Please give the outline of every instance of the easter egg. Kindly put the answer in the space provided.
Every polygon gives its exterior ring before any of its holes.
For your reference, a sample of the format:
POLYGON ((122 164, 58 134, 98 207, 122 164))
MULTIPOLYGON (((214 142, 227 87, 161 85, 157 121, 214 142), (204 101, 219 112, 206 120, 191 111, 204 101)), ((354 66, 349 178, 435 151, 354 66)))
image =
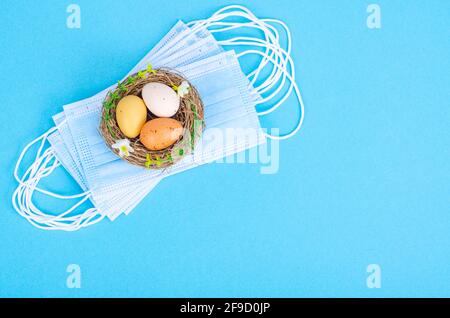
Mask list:
POLYGON ((158 117, 171 117, 176 114, 180 106, 180 99, 175 91, 170 87, 162 83, 152 82, 145 85, 142 90, 142 97, 147 107, 152 113, 158 117))
POLYGON ((119 128, 124 135, 129 138, 133 138, 137 137, 140 133, 141 129, 147 120, 147 109, 142 99, 137 96, 129 95, 122 98, 117 105, 116 110, 116 117, 119 128))
POLYGON ((140 141, 147 149, 152 150, 161 150, 167 148, 173 144, 182 136, 184 129, 182 125, 179 121, 171 118, 157 118, 147 122, 142 128, 140 135, 140 141))

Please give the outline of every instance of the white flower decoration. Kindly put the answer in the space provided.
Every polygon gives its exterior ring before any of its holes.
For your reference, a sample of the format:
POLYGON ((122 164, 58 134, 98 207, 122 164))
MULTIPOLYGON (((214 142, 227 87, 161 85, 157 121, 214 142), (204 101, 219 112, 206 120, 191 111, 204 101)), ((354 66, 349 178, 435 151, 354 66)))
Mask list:
POLYGON ((180 85, 177 90, 177 93, 180 98, 182 98, 187 94, 189 93, 190 86, 188 82, 187 81, 183 81, 180 85))
POLYGON ((134 150, 130 145, 130 141, 127 139, 121 139, 112 145, 112 148, 120 150, 119 151, 119 155, 120 157, 129 156, 130 152, 134 152, 134 150))

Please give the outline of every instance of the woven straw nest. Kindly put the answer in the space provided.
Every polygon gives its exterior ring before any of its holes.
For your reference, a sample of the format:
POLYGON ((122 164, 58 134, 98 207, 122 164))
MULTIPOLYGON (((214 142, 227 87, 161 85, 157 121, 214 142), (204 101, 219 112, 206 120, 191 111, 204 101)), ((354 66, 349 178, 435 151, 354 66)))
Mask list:
MULTIPOLYGON (((161 169, 171 166, 193 150, 196 142, 201 136, 204 126, 204 117, 203 104, 198 92, 182 75, 167 69, 152 69, 150 65, 146 70, 131 75, 121 82, 119 82, 116 89, 108 93, 103 103, 102 116, 100 126, 100 131, 107 145, 114 153, 118 154, 118 150, 112 147, 118 140, 125 139, 129 139, 133 152, 129 152, 128 156, 124 156, 121 158, 132 164, 150 169, 161 169), (184 81, 188 82, 190 87, 187 94, 180 98, 180 106, 178 111, 172 118, 178 120, 184 128, 182 136, 172 145, 167 148, 160 150, 149 150, 139 141, 139 136, 135 138, 128 138, 120 131, 116 118, 116 107, 119 101, 124 97, 128 95, 135 95, 141 97, 141 91, 145 84, 152 82, 158 82, 174 88, 178 87, 184 81)), ((158 117, 147 110, 147 121, 158 117)))

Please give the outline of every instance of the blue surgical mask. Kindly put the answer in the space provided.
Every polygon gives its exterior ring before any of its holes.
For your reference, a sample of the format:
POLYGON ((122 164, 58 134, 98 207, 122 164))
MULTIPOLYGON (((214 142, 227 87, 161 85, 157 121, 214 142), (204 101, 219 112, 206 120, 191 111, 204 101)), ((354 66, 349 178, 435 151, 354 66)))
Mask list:
MULTIPOLYGON (((149 184, 144 190, 132 191, 134 189, 123 189, 118 193, 109 192, 115 197, 119 197, 123 200, 107 212, 98 209, 88 189, 81 163, 69 128, 63 112, 54 116, 56 126, 35 140, 26 147, 18 161, 14 174, 19 184, 13 196, 13 205, 18 213, 25 217, 34 226, 45 229, 55 229, 71 231, 93 224, 99 221, 106 215, 112 220, 122 213, 129 213, 152 188, 149 184), (37 186, 40 180, 50 174, 61 163, 74 178, 85 192, 74 195, 62 195, 42 189, 37 186), (46 195, 64 200, 79 200, 73 206, 64 212, 54 215, 38 209, 33 203, 33 192, 40 192, 46 195), (19 178, 17 169, 21 162, 23 154, 28 151, 29 147, 40 141, 40 147, 35 160, 28 170, 25 176, 19 178), (81 204, 90 198, 95 208, 89 209, 82 213, 73 214, 81 204), (44 143, 48 140, 52 147, 43 152, 44 143)), ((134 73, 149 64, 149 58, 158 53, 161 59, 167 58, 175 54, 179 56, 184 55, 190 49, 189 45, 177 51, 166 49, 172 46, 187 35, 185 31, 190 31, 183 22, 179 21, 169 32, 130 73, 134 73), (164 48, 164 54, 159 53, 164 48), (180 38, 180 34, 185 35, 180 38)), ((192 34, 193 38, 201 39, 207 36, 209 32, 201 31, 192 34)), ((196 55, 201 58, 202 54, 211 54, 212 50, 208 49, 196 55)), ((113 86, 97 94, 100 96, 115 86, 113 86)), ((190 57, 183 59, 189 61, 190 57)))
POLYGON ((107 93, 114 85, 91 98, 66 106, 63 114, 54 117, 57 126, 33 142, 42 141, 35 160, 24 176, 19 177, 16 166, 15 175, 20 184, 13 197, 13 202, 17 211, 34 225, 47 229, 75 230, 96 223, 106 216, 113 220, 122 212, 129 213, 163 177, 245 150, 265 142, 265 137, 281 139, 290 137, 299 130, 303 120, 303 103, 295 81, 295 69, 290 55, 291 39, 289 30, 281 21, 273 19, 259 19, 247 9, 240 6, 229 6, 220 10, 207 19, 192 22, 187 25, 180 21, 168 33, 130 73, 134 73, 152 63, 155 68, 162 66, 175 68, 186 76, 200 92, 205 106, 205 117, 206 129, 193 154, 188 155, 176 164, 162 171, 148 170, 130 165, 120 159, 107 148, 97 131, 100 115, 101 103, 107 93), (258 117, 271 113, 286 100, 293 90, 297 96, 302 113, 296 126, 290 133, 280 136, 271 136, 261 130, 258 117), (70 215, 73 209, 57 216, 51 216, 39 210, 31 202, 31 196, 35 191, 65 199, 80 199, 74 208, 90 199, 95 206, 78 215, 70 215), (40 189, 37 185, 40 179, 50 174, 61 163, 86 192, 71 196, 63 196, 40 189), (211 34, 238 30, 242 28, 254 28, 263 32, 264 38, 238 36, 217 42, 211 34), (248 55, 262 56, 258 67, 245 76, 240 69, 238 59, 244 59, 248 55), (279 25, 286 31, 288 42, 286 50, 280 47, 278 30, 272 25, 279 25), (223 54, 222 46, 246 48, 237 55, 232 51, 223 54), (273 105, 268 109, 257 112, 255 106, 269 103, 273 105), (236 17, 246 19, 245 23, 225 20, 236 17), (290 83, 286 93, 278 97, 285 83, 290 83), (273 67, 268 76, 263 76, 265 67, 273 67), (45 150, 44 143, 48 139, 53 146, 45 150))
MULTIPOLYGON (((55 149, 55 154, 65 167, 85 191, 87 189, 86 182, 84 175, 71 133, 66 121, 64 112, 54 116, 54 122, 58 127, 58 131, 49 137, 49 142, 55 149), (59 137, 63 139, 64 143, 58 142, 59 137), (66 153, 69 151, 70 155, 66 153)), ((208 32, 203 31, 195 33, 193 38, 198 40, 186 42, 188 46, 181 48, 178 45, 178 51, 166 50, 164 54, 158 54, 164 61, 153 60, 157 63, 174 67, 178 67, 177 63, 186 64, 212 55, 223 51, 217 44, 208 32), (172 65, 167 59, 173 60, 172 65)), ((158 183, 158 179, 152 184, 147 184, 145 188, 138 185, 128 189, 120 189, 110 192, 111 197, 110 201, 119 196, 122 200, 107 211, 99 213, 106 214, 112 221, 123 212, 127 214, 131 212, 130 205, 134 200, 137 195, 140 201, 158 183)), ((184 25, 181 21, 172 28, 169 38, 176 37, 177 31, 184 25)), ((142 65, 146 65, 151 57, 151 55, 147 55, 145 59, 138 64, 142 65)), ((161 41, 170 46, 165 38, 161 41)), ((103 96, 101 92, 98 96, 103 96)), ((158 44, 157 47, 162 46, 158 44)))
POLYGON ((198 62, 188 67, 179 69, 200 92, 205 108, 205 124, 207 128, 226 129, 239 129, 243 131, 254 130, 256 137, 249 143, 247 138, 243 138, 238 145, 233 139, 224 144, 219 144, 220 140, 216 140, 216 147, 211 149, 211 141, 208 150, 203 152, 201 158, 188 156, 178 163, 163 172, 159 170, 146 170, 140 167, 133 166, 122 160, 106 146, 98 130, 102 98, 92 100, 86 104, 74 104, 64 107, 68 124, 72 133, 92 197, 101 211, 107 211, 116 204, 109 193, 122 189, 128 189, 134 185, 151 183, 165 176, 170 175, 213 160, 220 151, 225 156, 247 149, 264 142, 265 138, 260 129, 258 118, 255 111, 255 104, 251 104, 253 99, 248 90, 248 81, 240 70, 239 64, 233 50, 198 62))

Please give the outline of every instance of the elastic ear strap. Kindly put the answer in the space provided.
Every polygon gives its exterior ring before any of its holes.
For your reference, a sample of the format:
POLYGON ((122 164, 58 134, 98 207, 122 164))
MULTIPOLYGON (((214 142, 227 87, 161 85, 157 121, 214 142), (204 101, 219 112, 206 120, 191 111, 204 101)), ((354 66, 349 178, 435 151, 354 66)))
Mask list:
MULTIPOLYGON (((279 35, 277 30, 273 27, 269 25, 260 25, 254 21, 249 22, 238 23, 234 22, 215 22, 213 26, 225 26, 225 27, 218 29, 211 30, 211 33, 215 33, 224 32, 238 28, 253 28, 258 29, 264 33, 265 40, 253 37, 238 37, 242 39, 244 38, 248 41, 258 41, 261 43, 266 43, 265 53, 273 57, 277 53, 272 51, 280 46, 279 43, 279 35), (272 32, 268 29, 272 28, 272 32)), ((277 73, 277 69, 273 68, 270 75, 260 84, 254 88, 258 91, 262 91, 259 93, 262 93, 268 89, 273 77, 277 77, 277 78, 281 75, 277 73)), ((268 61, 267 59, 263 58, 258 67, 247 75, 248 79, 252 78, 251 83, 254 87, 256 82, 259 77, 261 70, 267 65, 268 61)), ((233 40, 238 38, 235 38, 222 41, 218 41, 219 44, 233 40)))
MULTIPOLYGON (((223 45, 230 45, 237 46, 237 45, 262 47, 266 48, 266 52, 251 50, 244 51, 237 55, 241 57, 251 53, 260 55, 265 60, 270 61, 273 65, 277 75, 272 78, 269 78, 266 87, 269 88, 275 85, 278 81, 281 73, 282 77, 281 82, 275 90, 268 96, 257 102, 258 103, 264 103, 275 98, 284 86, 286 79, 290 81, 289 89, 284 95, 281 100, 269 109, 263 112, 260 112, 259 115, 266 115, 278 108, 290 95, 293 89, 296 89, 296 94, 300 96, 298 99, 301 100, 301 97, 296 84, 294 80, 295 76, 295 70, 294 63, 288 52, 283 49, 277 44, 268 43, 263 40, 257 38, 241 37, 238 37, 218 42, 223 45), (274 53, 269 55, 267 49, 274 53), (272 58, 274 54, 276 58, 272 58), (290 68, 291 73, 288 72, 290 68)), ((282 136, 278 136, 266 135, 270 138, 277 139, 286 139, 292 136, 300 129, 303 119, 303 102, 301 102, 301 117, 295 129, 291 132, 282 136)), ((259 71, 265 66, 261 63, 256 71, 259 71)), ((291 48, 289 44, 288 49, 291 48)))
POLYGON ((37 186, 40 180, 50 175, 60 164, 51 148, 43 149, 49 135, 55 131, 58 127, 54 127, 31 142, 26 146, 19 157, 14 170, 14 176, 19 184, 12 197, 12 202, 13 206, 18 213, 25 218, 34 226, 42 229, 51 230, 59 230, 72 231, 96 223, 103 218, 96 209, 88 209, 83 213, 71 216, 68 215, 76 210, 82 204, 89 199, 91 193, 87 192, 74 195, 62 195, 42 189, 37 186), (67 210, 56 215, 48 214, 37 208, 33 202, 33 195, 36 191, 58 199, 68 200, 73 199, 81 199, 67 210), (30 148, 39 141, 42 141, 36 154, 35 160, 27 169, 22 177, 19 177, 18 172, 20 166, 25 155, 30 148))
MULTIPOLYGON (((300 129, 303 123, 304 117, 304 105, 302 97, 294 78, 289 73, 286 68, 284 68, 280 65, 273 59, 267 56, 266 57, 276 66, 282 69, 287 78, 290 82, 296 95, 296 97, 299 103, 300 116, 294 129, 290 132, 286 134, 277 136, 271 135, 266 133, 266 136, 271 139, 283 140, 291 137, 297 133, 300 129)), ((241 52, 240 56, 251 54, 255 54, 257 55, 264 56, 263 52, 256 50, 247 50, 249 51, 241 52)))
MULTIPOLYGON (((274 27, 269 24, 263 24, 263 27, 259 27, 266 34, 266 39, 271 41, 265 41, 257 38, 245 37, 240 37, 218 42, 224 45, 240 45, 264 47, 266 49, 264 56, 268 55, 271 59, 275 56, 277 61, 282 68, 287 67, 288 64, 291 64, 291 69, 294 75, 293 63, 289 63, 291 44, 291 38, 290 31, 284 23, 278 20, 272 19, 263 19, 260 21, 268 21, 280 24, 285 29, 287 37, 287 49, 285 50, 280 46, 278 33, 274 27), (274 34, 274 38, 267 35, 271 33, 268 29, 271 29, 274 34), (271 54, 267 54, 270 50, 271 54)), ((277 67, 274 67, 270 75, 261 85, 255 88, 259 94, 263 94, 274 86, 278 81, 280 77, 282 77, 282 81, 277 90, 262 100, 261 103, 271 100, 275 97, 284 85, 286 79, 283 70, 277 67)), ((262 71, 266 65, 268 60, 264 57, 258 66, 257 69, 250 73, 249 76, 255 75, 252 81, 253 85, 261 70, 262 71)), ((279 102, 277 105, 270 107, 272 108, 263 112, 260 115, 268 114, 277 108, 281 104, 279 102)), ((227 28, 228 30, 234 26, 231 26, 227 28)))
MULTIPOLYGON (((279 51, 284 52, 285 52, 286 58, 284 59, 284 63, 280 63, 283 65, 287 65, 286 59, 287 60, 289 56, 290 58, 292 43, 291 34, 289 29, 286 24, 285 24, 281 21, 274 19, 261 19, 261 21, 275 23, 281 25, 285 32, 287 37, 287 46, 285 50, 281 48, 279 40, 279 36, 278 32, 274 26, 270 25, 270 23, 265 23, 266 27, 272 30, 272 31, 276 36, 276 41, 274 45, 278 48, 279 51)), ((278 79, 280 74, 278 72, 277 75, 277 79, 273 81, 266 86, 265 87, 263 86, 259 89, 261 94, 267 91, 276 83, 278 79)), ((282 57, 279 59, 283 61, 282 57)))
POLYGON ((269 95, 257 101, 258 105, 275 99, 285 85, 287 79, 290 83, 287 92, 283 94, 280 100, 268 109, 257 114, 262 115, 266 115, 274 111, 283 103, 284 103, 294 90, 299 103, 300 113, 300 117, 294 129, 285 135, 275 136, 266 133, 267 137, 273 139, 286 139, 291 137, 299 131, 302 125, 304 118, 304 104, 299 90, 295 80, 295 64, 290 56, 292 44, 292 39, 290 31, 285 23, 276 19, 258 19, 251 11, 244 7, 236 5, 221 8, 208 19, 193 22, 187 25, 193 25, 193 29, 205 27, 206 28, 216 27, 211 33, 224 32, 245 27, 255 28, 261 30, 264 34, 264 39, 245 37, 236 37, 228 40, 218 41, 220 45, 247 46, 254 46, 264 48, 264 52, 259 50, 249 49, 238 54, 238 58, 250 54, 255 54, 263 57, 257 68, 248 74, 248 78, 251 79, 251 85, 255 84, 262 71, 267 65, 269 61, 273 66, 272 70, 269 75, 256 89, 259 94, 263 94, 270 91, 276 84, 277 86, 269 95), (287 46, 284 50, 280 44, 280 39, 278 31, 269 23, 278 24, 283 28, 286 34, 287 40, 287 46), (249 20, 251 22, 232 22, 220 21, 230 17, 241 17, 249 20), (240 10, 239 11, 225 12, 232 9, 240 10))
MULTIPOLYGON (((244 37, 239 37, 224 41, 220 44, 225 45, 234 45, 252 46, 268 48, 273 51, 276 58, 274 60, 273 55, 261 52, 264 60, 273 61, 273 70, 276 70, 276 76, 266 79, 267 83, 266 87, 270 88, 277 84, 277 88, 267 96, 258 102, 258 104, 265 103, 274 99, 275 99, 283 87, 286 81, 286 74, 288 74, 290 69, 292 79, 295 78, 295 67, 292 59, 285 50, 278 46, 266 43, 259 39, 251 39, 244 37), (278 83, 281 76, 281 83, 278 83)), ((289 89, 279 101, 269 109, 259 113, 259 115, 265 115, 270 113, 276 109, 288 98, 292 91, 293 87, 291 82, 289 89)), ((239 53, 238 56, 244 56, 246 51, 239 53)), ((264 66, 261 63, 258 70, 260 71, 264 66)), ((264 90, 258 90, 257 88, 258 93, 262 94, 264 90)))
MULTIPOLYGON (((194 22, 194 29, 201 27, 207 28, 221 26, 225 28, 210 30, 215 33, 222 32, 243 27, 251 27, 259 29, 264 32, 265 41, 258 38, 244 37, 236 38, 217 42, 222 45, 244 45, 249 46, 253 45, 265 48, 264 56, 257 68, 248 74, 249 79, 252 78, 251 83, 254 86, 261 72, 266 66, 269 60, 266 56, 270 57, 273 60, 275 56, 276 63, 272 69, 270 75, 258 86, 254 88, 260 95, 266 93, 276 85, 278 85, 276 89, 267 96, 258 101, 259 104, 268 102, 276 98, 286 82, 286 73, 285 69, 289 63, 292 75, 295 79, 295 71, 293 62, 289 62, 291 46, 291 37, 290 30, 284 22, 274 19, 258 19, 246 8, 239 6, 229 6, 220 10, 208 19, 194 22), (285 31, 287 38, 287 46, 286 50, 282 49, 279 42, 279 34, 275 27, 271 25, 267 22, 279 24, 285 31), (229 22, 219 21, 233 16, 242 17, 251 21, 249 22, 229 22), (245 12, 238 11, 223 13, 223 12, 233 8, 237 8, 245 12), (244 39, 248 42, 238 42, 237 39, 244 39), (250 42, 255 41, 256 43, 250 42)), ((276 103, 268 109, 257 113, 260 115, 266 115, 277 109, 289 96, 292 92, 292 84, 285 95, 276 103)))
MULTIPOLYGON (((214 14, 210 18, 189 23, 187 25, 194 25, 193 30, 204 28, 209 28, 215 26, 228 25, 227 28, 220 29, 210 30, 212 33, 223 32, 234 29, 240 27, 251 27, 258 28, 264 32, 266 38, 266 42, 278 43, 278 33, 274 27, 268 26, 261 20, 257 18, 247 9, 241 6, 231 6, 223 8, 214 14), (246 19, 251 22, 226 22, 220 21, 230 17, 241 17, 246 19), (223 13, 222 12, 233 8, 237 8, 243 11, 235 11, 231 12, 223 13), (273 39, 269 30, 267 29, 272 29, 275 34, 275 39, 273 39)), ((264 60, 260 63, 264 64, 267 62, 264 60)))
POLYGON ((69 209, 56 215, 48 214, 42 211, 35 206, 33 202, 33 195, 37 185, 43 176, 48 176, 58 165, 54 165, 54 154, 50 151, 46 151, 43 156, 35 164, 29 171, 31 171, 29 179, 18 186, 13 195, 13 205, 17 212, 28 220, 32 224, 38 228, 52 230, 61 230, 72 231, 90 225, 98 220, 94 219, 94 214, 98 216, 96 209, 89 209, 83 213, 72 216, 67 216, 87 200, 90 196, 86 195, 69 209))
MULTIPOLYGON (((234 45, 252 46, 263 47, 273 49, 276 58, 274 59, 273 55, 268 55, 267 53, 261 52, 265 59, 273 65, 273 70, 276 70, 277 75, 272 78, 267 79, 269 82, 267 86, 268 88, 272 87, 278 83, 281 75, 281 82, 276 89, 267 96, 261 99, 258 103, 259 104, 265 103, 274 99, 279 93, 284 86, 286 79, 286 74, 290 69, 292 73, 291 76, 295 77, 295 71, 292 59, 287 54, 287 52, 280 48, 263 42, 244 41, 247 39, 245 38, 236 38, 222 43, 222 45, 229 45, 236 46, 234 45), (276 63, 271 63, 272 59, 276 63)), ((281 101, 264 112, 259 112, 260 115, 264 115, 273 111, 285 100, 285 96, 289 96, 292 91, 292 82, 290 88, 281 101)), ((245 55, 246 50, 238 54, 238 57, 245 55)), ((262 94, 262 91, 257 89, 258 94, 262 94)), ((265 67, 261 65, 258 71, 265 67)))

